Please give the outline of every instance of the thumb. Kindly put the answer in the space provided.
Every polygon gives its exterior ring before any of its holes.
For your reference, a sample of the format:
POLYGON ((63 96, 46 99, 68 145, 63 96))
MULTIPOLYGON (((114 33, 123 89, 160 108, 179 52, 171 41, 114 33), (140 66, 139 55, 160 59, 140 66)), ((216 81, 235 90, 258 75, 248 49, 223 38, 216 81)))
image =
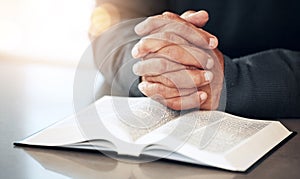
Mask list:
POLYGON ((195 12, 197 11, 193 11, 189 10, 191 11, 187 11, 183 13, 180 17, 191 23, 196 26, 200 28, 205 26, 209 19, 209 16, 207 12, 203 10, 199 11, 195 12))

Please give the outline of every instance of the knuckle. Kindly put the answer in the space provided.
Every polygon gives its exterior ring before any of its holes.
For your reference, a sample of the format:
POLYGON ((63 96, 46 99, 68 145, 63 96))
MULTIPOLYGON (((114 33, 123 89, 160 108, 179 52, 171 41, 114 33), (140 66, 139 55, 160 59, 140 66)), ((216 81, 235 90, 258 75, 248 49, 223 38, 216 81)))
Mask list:
POLYGON ((184 21, 183 21, 179 23, 178 26, 178 30, 180 30, 183 34, 190 35, 188 34, 193 32, 193 27, 190 22, 184 21))
POLYGON ((175 52, 172 52, 172 48, 171 50, 170 46, 168 46, 164 48, 163 47, 162 52, 163 54, 169 57, 171 57, 171 55, 175 52))
POLYGON ((168 15, 172 12, 168 11, 165 11, 164 10, 163 15, 168 15))
POLYGON ((172 37, 172 33, 170 32, 163 32, 162 34, 162 38, 165 39, 170 40, 172 37))
POLYGON ((193 72, 195 73, 191 76, 193 76, 193 80, 196 85, 197 86, 199 86, 206 80, 202 79, 204 78, 203 73, 199 72, 193 72))
POLYGON ((185 40, 174 32, 170 31, 165 31, 167 32, 162 32, 161 37, 162 39, 166 40, 170 43, 177 44, 185 44, 183 45, 189 44, 185 41, 187 40, 185 40))
POLYGON ((178 15, 169 11, 167 11, 163 13, 163 15, 169 17, 167 18, 174 20, 172 19, 177 19, 178 17, 178 15))
POLYGON ((201 71, 197 70, 198 71, 192 71, 191 74, 193 81, 195 85, 196 86, 198 86, 196 87, 200 86, 205 82, 204 75, 201 71))
POLYGON ((190 80, 189 80, 191 84, 190 83, 191 87, 193 86, 194 87, 198 86, 198 77, 193 74, 193 72, 189 72, 188 74, 190 75, 188 75, 190 80))
POLYGON ((148 17, 145 21, 147 24, 151 24, 157 20, 159 18, 156 16, 152 16, 148 17))
POLYGON ((182 50, 180 47, 179 49, 177 45, 170 45, 172 46, 167 46, 165 49, 165 53, 166 55, 174 60, 174 59, 181 58, 182 56, 183 51, 182 50))
POLYGON ((180 39, 179 41, 179 37, 173 32, 163 32, 163 35, 162 35, 164 39, 165 39, 171 42, 176 43, 181 42, 182 43, 180 39))

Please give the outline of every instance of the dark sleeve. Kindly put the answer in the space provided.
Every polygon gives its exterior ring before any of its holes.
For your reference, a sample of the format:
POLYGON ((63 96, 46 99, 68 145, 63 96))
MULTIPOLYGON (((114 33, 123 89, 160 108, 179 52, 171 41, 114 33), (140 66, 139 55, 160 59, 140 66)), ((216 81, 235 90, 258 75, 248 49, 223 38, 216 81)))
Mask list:
POLYGON ((227 94, 226 99, 226 104, 225 108, 227 112, 242 116, 257 118, 300 118, 300 53, 292 51, 280 49, 275 49, 236 59, 231 59, 225 56, 225 78, 226 88, 224 94, 227 94))

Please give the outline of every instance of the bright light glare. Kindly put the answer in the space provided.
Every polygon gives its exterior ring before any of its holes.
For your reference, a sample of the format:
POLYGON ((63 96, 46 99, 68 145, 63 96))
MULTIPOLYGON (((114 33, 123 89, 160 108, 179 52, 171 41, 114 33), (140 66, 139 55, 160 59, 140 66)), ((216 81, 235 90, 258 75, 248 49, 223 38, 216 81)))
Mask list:
POLYGON ((16 50, 18 44, 22 42, 22 32, 19 27, 18 24, 11 21, 3 20, 4 19, 0 20, 0 49, 4 51, 11 51, 16 50))
POLYGON ((0 0, 0 52, 12 53, 19 56, 39 57, 40 60, 67 61, 72 61, 77 62, 82 54, 89 44, 88 33, 88 29, 90 22, 90 18, 94 3, 94 0, 25 0, 0 0))
POLYGON ((96 37, 106 30, 111 26, 119 22, 120 18, 120 15, 118 9, 113 4, 107 3, 103 3, 105 4, 102 4, 96 8, 94 10, 91 16, 91 26, 89 30, 91 36, 94 38, 96 37))

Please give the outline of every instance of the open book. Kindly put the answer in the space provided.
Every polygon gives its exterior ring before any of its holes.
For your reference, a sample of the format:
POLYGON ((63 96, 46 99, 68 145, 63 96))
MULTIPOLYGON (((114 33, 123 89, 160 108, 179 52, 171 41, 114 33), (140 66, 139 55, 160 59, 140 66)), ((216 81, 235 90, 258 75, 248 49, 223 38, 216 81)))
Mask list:
POLYGON ((17 145, 23 145, 95 150, 114 152, 120 155, 124 155, 137 157, 146 155, 161 158, 220 168, 235 171, 245 171, 264 155, 292 133, 288 130, 278 121, 269 121, 248 119, 232 115, 218 111, 188 111, 180 112, 171 110, 149 98, 137 98, 115 97, 105 96, 83 110, 36 133, 21 141, 14 143, 17 145))

